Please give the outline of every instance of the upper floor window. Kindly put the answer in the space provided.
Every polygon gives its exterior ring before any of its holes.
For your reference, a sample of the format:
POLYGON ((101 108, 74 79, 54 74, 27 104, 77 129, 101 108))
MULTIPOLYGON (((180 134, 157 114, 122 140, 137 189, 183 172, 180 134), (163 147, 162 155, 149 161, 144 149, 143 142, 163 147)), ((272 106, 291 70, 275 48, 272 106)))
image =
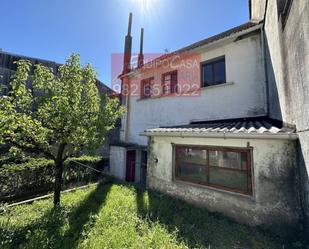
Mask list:
POLYGON ((205 87, 213 85, 221 84, 226 82, 226 78, 225 61, 225 57, 221 57, 209 61, 203 62, 201 65, 202 75, 201 73, 202 79, 202 87, 205 87))
POLYGON ((177 71, 172 71, 174 72, 169 72, 162 75, 162 89, 163 95, 167 95, 173 93, 177 93, 177 71))
POLYGON ((141 81, 141 98, 150 98, 152 94, 152 89, 154 78, 152 77, 150 78, 148 78, 141 81))
POLYGON ((239 148, 202 146, 184 145, 175 145, 175 179, 213 187, 230 191, 251 195, 252 193, 251 159, 251 150, 247 148, 239 148))

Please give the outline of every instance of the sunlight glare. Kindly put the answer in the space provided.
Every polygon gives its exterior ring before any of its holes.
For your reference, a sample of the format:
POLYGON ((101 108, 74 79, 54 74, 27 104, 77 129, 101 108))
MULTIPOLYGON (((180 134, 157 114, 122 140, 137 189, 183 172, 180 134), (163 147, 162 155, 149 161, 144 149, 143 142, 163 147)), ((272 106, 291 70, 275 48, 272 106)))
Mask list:
POLYGON ((131 0, 134 4, 135 5, 138 7, 142 16, 149 15, 155 6, 157 1, 158 0, 131 0))

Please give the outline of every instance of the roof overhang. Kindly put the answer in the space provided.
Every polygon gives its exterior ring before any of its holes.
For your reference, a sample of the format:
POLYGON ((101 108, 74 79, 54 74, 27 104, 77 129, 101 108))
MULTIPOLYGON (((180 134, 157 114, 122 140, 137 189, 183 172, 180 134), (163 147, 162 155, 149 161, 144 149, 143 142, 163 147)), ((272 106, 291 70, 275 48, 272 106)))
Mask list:
POLYGON ((150 132, 145 131, 138 134, 142 136, 155 137, 190 137, 211 138, 236 139, 265 139, 286 140, 297 140, 298 138, 298 134, 296 133, 277 133, 273 134, 273 133, 269 134, 243 133, 237 133, 219 132, 215 133, 215 132, 208 133, 188 132, 150 132))

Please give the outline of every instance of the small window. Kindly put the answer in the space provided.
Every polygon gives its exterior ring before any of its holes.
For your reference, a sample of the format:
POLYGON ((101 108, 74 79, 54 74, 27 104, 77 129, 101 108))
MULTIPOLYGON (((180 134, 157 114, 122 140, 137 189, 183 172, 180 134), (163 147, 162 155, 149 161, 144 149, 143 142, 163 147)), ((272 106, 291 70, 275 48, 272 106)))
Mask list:
POLYGON ((141 81, 141 98, 150 98, 152 94, 152 88, 154 79, 153 77, 151 78, 145 79, 141 81))
POLYGON ((226 82, 226 78, 225 61, 225 57, 220 57, 220 58, 212 60, 211 61, 202 63, 201 67, 202 71, 202 87, 205 87, 213 85, 221 84, 226 82))
POLYGON ((172 93, 177 93, 177 71, 172 71, 174 72, 169 72, 162 75, 162 89, 163 95, 168 95, 172 93))
POLYGON ((251 195, 252 193, 251 170, 251 153, 250 149, 238 149, 226 147, 191 146, 175 145, 175 179, 213 187, 230 191, 251 195))

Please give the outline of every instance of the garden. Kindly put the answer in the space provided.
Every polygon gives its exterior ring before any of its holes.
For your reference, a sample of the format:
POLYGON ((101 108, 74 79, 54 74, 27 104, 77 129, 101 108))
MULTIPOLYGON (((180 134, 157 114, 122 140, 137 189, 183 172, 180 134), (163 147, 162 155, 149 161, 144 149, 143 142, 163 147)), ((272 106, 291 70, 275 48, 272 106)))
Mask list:
POLYGON ((135 186, 110 182, 105 184, 91 185, 85 189, 81 189, 68 193, 63 193, 60 207, 55 207, 51 198, 13 207, 4 207, 0 215, 0 248, 8 248, 88 248, 183 248, 248 249, 267 248, 271 249, 294 248, 303 248, 300 243, 287 244, 282 238, 272 236, 268 233, 236 223, 216 213, 209 213, 206 209, 198 208, 189 204, 162 194, 135 186))

